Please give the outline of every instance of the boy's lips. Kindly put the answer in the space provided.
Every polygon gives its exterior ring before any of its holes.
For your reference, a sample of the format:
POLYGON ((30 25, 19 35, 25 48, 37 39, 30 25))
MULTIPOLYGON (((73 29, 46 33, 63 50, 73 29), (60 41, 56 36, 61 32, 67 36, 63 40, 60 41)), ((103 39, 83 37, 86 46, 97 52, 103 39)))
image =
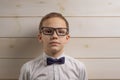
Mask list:
POLYGON ((57 42, 51 42, 48 44, 53 45, 59 45, 61 43, 57 42))

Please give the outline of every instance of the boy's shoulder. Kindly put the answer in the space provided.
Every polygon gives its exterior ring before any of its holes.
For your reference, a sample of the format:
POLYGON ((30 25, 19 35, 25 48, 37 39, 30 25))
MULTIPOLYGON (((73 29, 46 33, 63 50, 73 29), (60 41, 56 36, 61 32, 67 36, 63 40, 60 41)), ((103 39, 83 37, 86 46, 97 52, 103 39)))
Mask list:
POLYGON ((77 66, 80 67, 85 67, 84 63, 81 61, 75 58, 65 55, 67 63, 68 63, 77 67, 77 66))
POLYGON ((24 63, 22 67, 24 67, 28 68, 32 67, 37 64, 41 62, 42 61, 42 57, 40 56, 38 57, 28 61, 25 63, 24 63))

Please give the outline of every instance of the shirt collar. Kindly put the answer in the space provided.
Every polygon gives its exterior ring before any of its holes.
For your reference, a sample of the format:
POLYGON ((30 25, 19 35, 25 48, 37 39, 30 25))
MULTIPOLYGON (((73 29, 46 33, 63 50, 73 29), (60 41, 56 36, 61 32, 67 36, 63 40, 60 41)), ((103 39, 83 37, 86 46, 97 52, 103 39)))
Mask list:
POLYGON ((49 58, 48 57, 55 59, 58 59, 65 56, 64 53, 64 52, 59 56, 56 58, 53 57, 48 55, 44 52, 43 54, 45 58, 49 58))

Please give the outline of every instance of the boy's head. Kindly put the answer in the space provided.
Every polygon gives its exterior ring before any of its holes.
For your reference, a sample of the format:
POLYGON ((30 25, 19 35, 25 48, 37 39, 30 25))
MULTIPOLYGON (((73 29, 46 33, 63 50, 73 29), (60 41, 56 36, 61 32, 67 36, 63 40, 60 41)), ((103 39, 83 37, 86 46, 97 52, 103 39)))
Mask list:
POLYGON ((69 25, 67 21, 61 14, 57 13, 50 13, 43 17, 40 23, 39 29, 39 33, 38 37, 39 41, 43 44, 43 48, 45 52, 47 55, 55 57, 61 55, 59 54, 63 53, 65 44, 67 43, 70 37, 69 34, 69 25))
POLYGON ((41 27, 43 26, 44 21, 50 18, 58 17, 64 20, 66 24, 66 26, 68 29, 69 31, 69 23, 68 22, 62 14, 54 12, 53 12, 51 13, 50 13, 44 16, 41 20, 39 27, 39 31, 41 31, 41 27))

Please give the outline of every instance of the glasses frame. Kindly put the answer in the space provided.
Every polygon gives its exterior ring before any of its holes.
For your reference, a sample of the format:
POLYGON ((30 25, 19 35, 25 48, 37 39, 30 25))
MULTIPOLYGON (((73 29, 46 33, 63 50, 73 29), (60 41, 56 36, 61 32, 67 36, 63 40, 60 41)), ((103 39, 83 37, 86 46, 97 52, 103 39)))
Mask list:
POLYGON ((64 36, 68 34, 69 34, 69 29, 67 28, 58 28, 46 27, 41 27, 40 29, 40 33, 43 33, 45 35, 53 35, 55 31, 57 35, 60 36, 64 36), (43 31, 44 28, 49 28, 53 30, 52 34, 45 34, 43 31), (67 31, 65 35, 59 35, 59 32, 58 34, 57 29, 66 29, 67 31))

